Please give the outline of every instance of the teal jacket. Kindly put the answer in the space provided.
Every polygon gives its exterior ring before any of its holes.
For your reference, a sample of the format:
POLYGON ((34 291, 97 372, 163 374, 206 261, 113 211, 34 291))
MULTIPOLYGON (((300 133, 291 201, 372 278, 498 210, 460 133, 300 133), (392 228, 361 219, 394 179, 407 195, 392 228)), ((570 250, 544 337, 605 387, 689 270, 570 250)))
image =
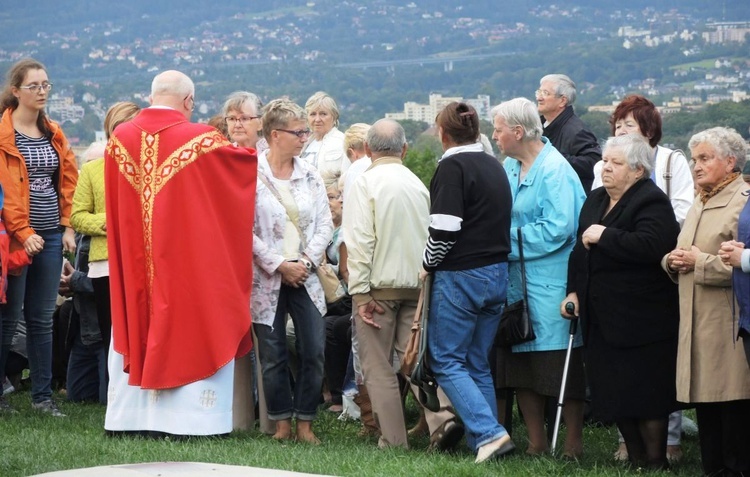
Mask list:
MULTIPOLYGON (((504 165, 510 184, 513 200, 511 216, 511 253, 509 257, 509 271, 508 304, 522 299, 521 277, 516 228, 521 226, 522 232, 530 315, 536 335, 536 340, 512 347, 514 352, 543 351, 566 349, 569 341, 569 321, 560 316, 560 305, 566 295, 567 265, 569 256, 574 246, 580 211, 586 196, 576 172, 564 157, 543 137, 544 146, 523 180, 519 185, 520 162, 510 157, 506 159, 504 165)), ((580 330, 574 344, 577 348, 582 344, 580 330)))

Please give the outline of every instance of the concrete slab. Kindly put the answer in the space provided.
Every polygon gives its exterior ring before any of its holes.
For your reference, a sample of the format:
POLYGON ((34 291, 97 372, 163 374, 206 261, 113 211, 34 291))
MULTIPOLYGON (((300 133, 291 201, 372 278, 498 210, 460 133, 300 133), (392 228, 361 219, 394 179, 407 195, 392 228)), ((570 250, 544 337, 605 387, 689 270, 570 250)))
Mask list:
POLYGON ((249 476, 256 477, 289 477, 320 476, 320 474, 301 473, 281 470, 252 467, 193 462, 154 462, 146 463, 103 466, 62 471, 40 474, 31 477, 147 477, 245 477, 249 476))

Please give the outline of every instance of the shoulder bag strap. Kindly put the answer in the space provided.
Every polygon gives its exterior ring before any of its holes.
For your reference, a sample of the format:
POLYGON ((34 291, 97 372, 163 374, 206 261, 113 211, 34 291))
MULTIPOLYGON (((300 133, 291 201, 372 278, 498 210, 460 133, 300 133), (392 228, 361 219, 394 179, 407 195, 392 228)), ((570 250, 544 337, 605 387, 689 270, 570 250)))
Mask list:
POLYGON ((528 302, 526 280, 525 264, 523 252, 523 239, 521 227, 518 227, 517 230, 518 246, 519 250, 519 258, 521 270, 521 274, 522 288, 524 303, 524 308, 528 308, 528 302))
POLYGON ((667 197, 671 199, 671 184, 672 172, 671 163, 673 155, 678 152, 684 155, 683 151, 679 149, 674 149, 668 156, 666 166, 663 176, 665 180, 666 190, 667 197))
POLYGON ((258 177, 264 184, 283 207, 289 219, 297 230, 300 238, 300 242, 303 249, 306 249, 306 242, 305 237, 297 222, 293 220, 281 197, 280 193, 278 191, 270 182, 260 170, 258 172, 258 177))

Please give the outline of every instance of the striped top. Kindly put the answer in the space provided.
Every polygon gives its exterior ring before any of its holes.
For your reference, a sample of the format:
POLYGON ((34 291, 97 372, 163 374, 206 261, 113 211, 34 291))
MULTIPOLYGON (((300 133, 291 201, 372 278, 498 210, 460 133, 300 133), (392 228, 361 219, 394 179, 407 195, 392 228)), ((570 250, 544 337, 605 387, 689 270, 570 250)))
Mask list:
POLYGON ((59 205, 54 177, 59 169, 59 157, 48 138, 44 137, 38 138, 32 138, 15 131, 16 146, 24 159, 28 174, 28 182, 30 194, 30 209, 29 216, 30 226, 37 232, 57 229, 60 225, 59 205))

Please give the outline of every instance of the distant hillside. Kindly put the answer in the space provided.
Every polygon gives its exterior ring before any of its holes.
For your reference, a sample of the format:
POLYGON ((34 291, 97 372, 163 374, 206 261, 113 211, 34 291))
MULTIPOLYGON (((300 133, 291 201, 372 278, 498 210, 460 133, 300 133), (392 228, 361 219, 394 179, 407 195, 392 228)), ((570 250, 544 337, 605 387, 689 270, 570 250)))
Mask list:
MULTIPOLYGON (((114 4, 110 2, 40 0, 32 3, 6 2, 0 13, 0 74, 21 57, 32 56, 46 63, 55 88, 54 93, 72 97, 78 104, 87 96, 85 124, 75 125, 82 137, 98 126, 102 112, 114 101, 146 97, 151 78, 159 71, 175 67, 191 75, 197 83, 198 119, 204 119, 215 113, 229 92, 243 88, 257 93, 266 101, 284 94, 301 103, 316 90, 328 90, 340 102, 343 122, 370 121, 401 108, 405 101, 425 102, 430 91, 467 97, 489 94, 493 103, 516 96, 532 97, 542 75, 558 71, 570 75, 579 85, 578 107, 613 101, 630 91, 644 91, 659 102, 671 101, 674 96, 692 94, 705 101, 710 91, 695 92, 694 88, 712 72, 698 67, 672 71, 671 66, 707 60, 710 67, 717 58, 733 58, 724 73, 744 78, 730 87, 748 92, 747 76, 739 73, 749 68, 748 43, 708 44, 700 37, 708 22, 724 20, 750 20, 750 1, 726 0, 633 0, 623 3, 580 0, 498 2, 485 0, 458 3, 433 0, 415 1, 284 0, 206 2, 202 0, 130 0, 114 4), (619 36, 624 30, 634 32, 632 37, 619 36)), ((711 93, 727 93, 727 87, 711 93)))

